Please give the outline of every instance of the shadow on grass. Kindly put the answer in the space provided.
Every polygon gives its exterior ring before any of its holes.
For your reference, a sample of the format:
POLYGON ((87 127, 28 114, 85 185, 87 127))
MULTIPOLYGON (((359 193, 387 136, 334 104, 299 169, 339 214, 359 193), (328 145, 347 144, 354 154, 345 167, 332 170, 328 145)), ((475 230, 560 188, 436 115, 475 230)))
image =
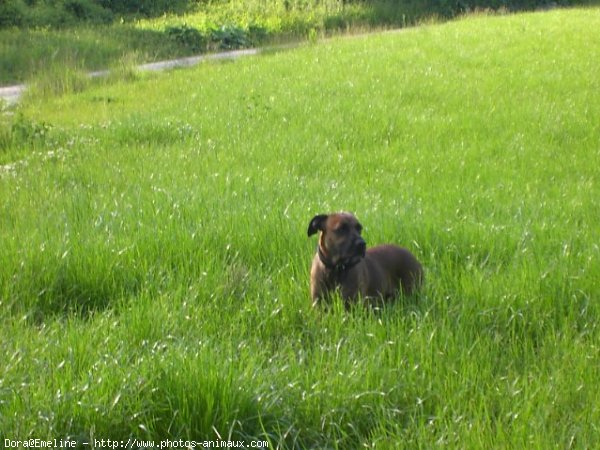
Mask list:
POLYGON ((28 262, 12 280, 9 310, 12 314, 25 315, 31 323, 39 324, 49 320, 70 316, 86 319, 103 310, 117 307, 123 298, 134 296, 140 291, 144 278, 144 273, 130 269, 125 269, 113 266, 108 258, 99 258, 93 261, 80 257, 72 258, 68 257, 43 258, 39 254, 37 259, 28 262))
POLYGON ((97 313, 107 309, 116 307, 116 302, 125 297, 133 296, 140 290, 141 282, 134 276, 128 277, 121 273, 123 279, 118 283, 109 283, 105 280, 99 280, 92 277, 74 277, 72 273, 60 273, 57 278, 51 282, 49 286, 42 289, 31 310, 31 319, 37 324, 53 318, 68 316, 72 315, 84 319, 90 317, 97 313))

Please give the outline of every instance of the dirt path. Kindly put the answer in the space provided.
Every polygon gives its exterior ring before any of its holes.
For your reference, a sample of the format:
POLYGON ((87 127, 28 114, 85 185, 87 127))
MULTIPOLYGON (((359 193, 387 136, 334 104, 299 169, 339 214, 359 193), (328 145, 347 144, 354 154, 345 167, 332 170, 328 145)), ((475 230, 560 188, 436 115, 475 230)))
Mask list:
POLYGON ((9 104, 13 104, 18 101, 22 93, 26 87, 23 83, 22 85, 17 85, 4 87, 0 87, 0 98, 4 100, 9 104))

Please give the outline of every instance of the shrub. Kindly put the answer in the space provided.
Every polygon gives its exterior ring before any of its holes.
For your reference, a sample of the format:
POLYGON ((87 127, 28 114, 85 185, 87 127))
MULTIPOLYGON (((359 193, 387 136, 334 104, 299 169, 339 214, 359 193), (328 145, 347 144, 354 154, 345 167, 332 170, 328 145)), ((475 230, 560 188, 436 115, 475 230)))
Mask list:
POLYGON ((249 42, 247 32, 242 28, 235 26, 225 25, 217 29, 212 29, 210 32, 210 38, 211 42, 216 43, 219 49, 228 50, 241 48, 249 46, 249 42))
POLYGON ((268 35, 268 31, 263 27, 255 25, 251 25, 246 29, 239 27, 230 25, 209 29, 206 35, 197 29, 184 24, 185 25, 170 26, 165 29, 165 34, 171 39, 178 44, 186 47, 193 51, 201 51, 206 50, 209 46, 224 50, 229 50, 242 48, 257 45, 264 41, 268 35))
POLYGON ((0 4, 0 28, 5 28, 23 25, 26 21, 27 8, 22 0, 3 0, 0 4))
POLYGON ((166 12, 182 12, 188 7, 188 0, 90 0, 0 0, 0 29, 15 26, 33 27, 40 26, 60 27, 74 25, 79 22, 102 23, 108 23, 113 20, 115 14, 136 14, 148 16, 160 15, 166 12))
POLYGON ((184 25, 186 24, 178 26, 171 26, 166 28, 165 32, 169 38, 173 40, 178 44, 187 47, 193 51, 198 51, 203 50, 207 41, 200 31, 195 28, 184 25))
POLYGON ((267 29, 261 26, 255 25, 249 25, 247 32, 247 39, 252 46, 257 45, 265 41, 269 34, 267 29))
POLYGON ((112 13, 89 0, 64 0, 63 6, 65 11, 70 15, 79 20, 100 23, 108 23, 112 21, 113 17, 112 13))
POLYGON ((189 1, 187 0, 96 0, 98 5, 115 13, 128 14, 139 14, 147 16, 154 16, 162 14, 166 12, 182 12, 188 7, 189 1))
POLYGON ((0 5, 0 28, 5 28, 13 26, 24 27, 48 26, 53 27, 60 27, 68 25, 73 25, 79 22, 108 23, 113 20, 113 13, 91 0, 43 0, 35 2, 25 2, 21 0, 1 0, 0 5))

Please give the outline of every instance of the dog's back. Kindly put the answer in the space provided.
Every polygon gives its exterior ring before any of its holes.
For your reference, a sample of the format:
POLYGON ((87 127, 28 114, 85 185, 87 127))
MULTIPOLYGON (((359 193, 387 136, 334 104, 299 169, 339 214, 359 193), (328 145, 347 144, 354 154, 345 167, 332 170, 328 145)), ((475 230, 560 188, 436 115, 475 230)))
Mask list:
POLYGON ((370 284, 374 287, 378 287, 378 292, 369 292, 369 295, 382 295, 385 297, 392 297, 396 295, 398 287, 400 287, 404 295, 410 295, 423 283, 423 270, 421 265, 412 253, 407 249, 391 244, 386 244, 373 247, 367 249, 366 256, 366 260, 367 264, 372 266, 371 271, 378 273, 377 278, 387 276, 388 280, 373 280, 370 284), (380 292, 381 286, 386 286, 386 292, 380 292))

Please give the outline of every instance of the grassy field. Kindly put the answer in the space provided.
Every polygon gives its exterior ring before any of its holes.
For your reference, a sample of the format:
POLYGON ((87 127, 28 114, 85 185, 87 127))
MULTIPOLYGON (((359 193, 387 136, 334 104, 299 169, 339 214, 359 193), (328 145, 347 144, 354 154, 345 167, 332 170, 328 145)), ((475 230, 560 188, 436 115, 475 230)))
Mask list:
POLYGON ((268 441, 270 448, 597 448, 600 444, 600 305, 600 186, 600 33, 600 9, 582 9, 499 17, 473 17, 452 23, 325 42, 229 63, 207 63, 193 69, 92 83, 72 95, 28 97, 17 111, 3 111, 0 145, 0 343, 4 356, 0 371, 0 441, 31 438, 114 439, 232 439, 268 441), (305 235, 313 214, 343 209, 354 211, 364 225, 367 243, 394 242, 408 246, 425 265, 427 282, 423 292, 377 313, 312 310, 308 290, 308 270, 316 242, 305 235))

